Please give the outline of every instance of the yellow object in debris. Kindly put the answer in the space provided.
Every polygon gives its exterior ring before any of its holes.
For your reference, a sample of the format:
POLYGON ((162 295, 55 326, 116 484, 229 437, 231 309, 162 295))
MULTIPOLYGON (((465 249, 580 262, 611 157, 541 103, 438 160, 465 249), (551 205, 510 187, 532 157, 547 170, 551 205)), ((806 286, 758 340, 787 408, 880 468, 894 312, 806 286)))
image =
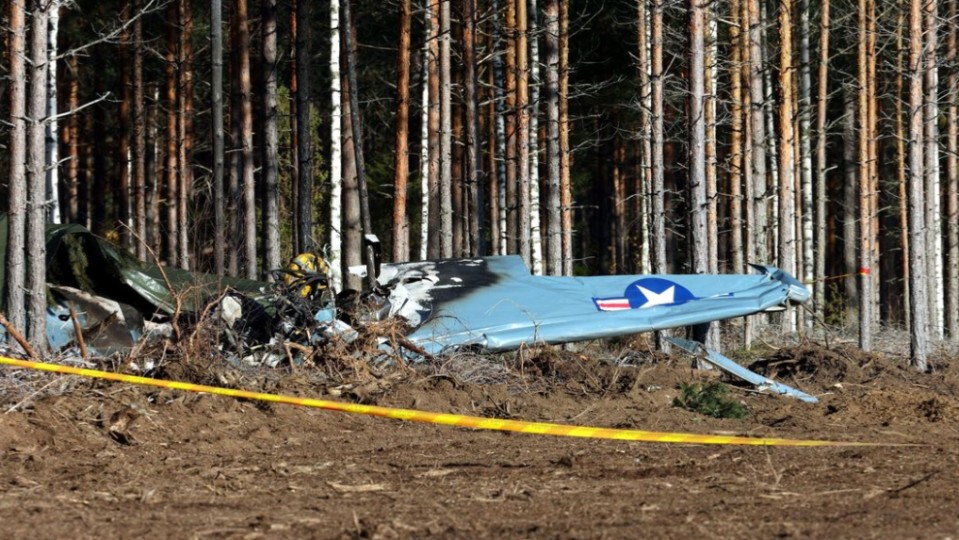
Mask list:
POLYGON ((300 253, 287 266, 286 271, 283 276, 284 283, 289 286, 294 287, 302 282, 302 286, 297 290, 301 297, 306 297, 316 292, 320 292, 327 288, 327 279, 330 273, 329 264, 321 257, 314 253, 300 253))

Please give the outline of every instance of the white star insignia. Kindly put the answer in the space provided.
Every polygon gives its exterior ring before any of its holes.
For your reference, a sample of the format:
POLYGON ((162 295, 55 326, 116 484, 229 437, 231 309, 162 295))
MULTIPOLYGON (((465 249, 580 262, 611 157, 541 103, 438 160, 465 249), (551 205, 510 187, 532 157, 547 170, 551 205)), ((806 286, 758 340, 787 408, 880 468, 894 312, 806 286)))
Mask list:
POLYGON ((646 298, 646 302, 638 308, 643 309, 661 305, 669 305, 675 303, 675 286, 671 286, 659 294, 641 286, 637 285, 637 287, 646 298))

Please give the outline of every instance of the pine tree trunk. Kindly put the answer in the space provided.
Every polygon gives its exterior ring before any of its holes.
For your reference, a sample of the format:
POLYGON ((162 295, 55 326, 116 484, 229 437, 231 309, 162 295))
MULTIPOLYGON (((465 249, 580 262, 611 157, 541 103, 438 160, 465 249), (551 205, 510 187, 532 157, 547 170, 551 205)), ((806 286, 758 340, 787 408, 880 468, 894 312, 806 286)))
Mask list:
POLYGON ((506 211, 506 243, 505 254, 511 254, 518 253, 519 223, 517 214, 518 210, 518 179, 517 175, 518 151, 517 137, 518 127, 516 68, 517 37, 516 28, 516 3, 522 0, 506 0, 505 31, 506 40, 505 63, 505 135, 506 139, 505 154, 505 203, 503 207, 506 211))
POLYGON ((479 117, 479 99, 477 89, 476 33, 476 9, 475 0, 463 0, 462 10, 464 19, 463 36, 463 59, 465 71, 464 75, 466 131, 466 183, 469 195, 470 207, 469 236, 472 256, 484 256, 487 251, 485 240, 485 218, 484 189, 482 183, 482 144, 479 117))
POLYGON ((392 257, 396 262, 409 260, 409 221, 407 217, 407 196, 409 169, 409 149, 408 145, 409 127, 411 34, 411 0, 400 0, 400 21, 399 48, 397 60, 397 91, 396 124, 394 151, 394 191, 392 233, 393 240, 392 257))
POLYGON ((179 109, 178 114, 178 134, 179 144, 177 157, 179 174, 179 181, 177 205, 178 230, 180 237, 178 241, 180 268, 190 269, 192 262, 189 249, 188 202, 191 196, 193 179, 192 168, 192 120, 193 116, 192 33, 193 21, 190 0, 180 0, 181 31, 179 36, 181 61, 178 72, 179 81, 178 98, 179 109))
POLYGON ((741 9, 740 0, 730 0, 730 22, 729 26, 730 58, 729 74, 730 80, 730 117, 731 127, 729 153, 729 190, 730 212, 730 246, 732 258, 732 272, 737 275, 744 272, 745 265, 742 216, 742 145, 743 127, 742 54, 741 9))
MULTIPOLYGON (((297 125, 296 139, 297 173, 297 248, 299 252, 312 252, 316 248, 313 236, 313 190, 314 186, 313 165, 313 151, 310 108, 311 96, 310 88, 312 51, 310 46, 311 26, 310 20, 312 3, 308 1, 302 2, 297 0, 296 23, 297 30, 295 46, 296 50, 296 63, 297 85, 296 95, 297 125)), ((332 116, 337 117, 335 109, 332 116)))
POLYGON ((179 234, 177 229, 179 222, 177 214, 177 201, 179 181, 178 160, 177 116, 178 54, 177 28, 175 23, 178 19, 177 3, 171 2, 168 7, 167 14, 168 25, 166 38, 165 93, 166 112, 165 153, 166 162, 165 177, 166 197, 165 204, 165 234, 160 235, 166 242, 166 258, 168 266, 177 266, 179 251, 178 246, 179 234))
POLYGON ((429 94, 428 125, 429 168, 428 187, 429 200, 428 211, 428 240, 427 253, 429 259, 442 258, 442 238, 441 175, 441 115, 440 46, 440 25, 441 11, 440 2, 430 0, 430 5, 428 75, 429 94))
POLYGON ((263 190, 264 265, 267 272, 281 268, 280 251, 278 164, 279 155, 278 142, 277 83, 277 0, 263 0, 261 7, 262 31, 262 61, 264 73, 263 105, 264 113, 264 131, 262 164, 263 190))
MULTIPOLYGON (((254 177, 252 87, 250 61, 250 38, 248 17, 247 0, 237 0, 238 48, 233 54, 238 56, 238 65, 240 109, 240 132, 242 171, 240 182, 242 191, 243 239, 243 261, 244 277, 255 280, 258 276, 256 247, 257 243, 255 181, 254 177)), ((301 83, 301 93, 306 85, 305 79, 301 83)), ((306 130, 300 135, 305 137, 306 130)), ((301 73, 303 79, 308 78, 301 73)))
MULTIPOLYGON (((350 82, 347 74, 341 72, 341 96, 342 126, 341 137, 342 159, 342 253, 341 267, 344 288, 358 290, 362 288, 362 281, 348 272, 349 267, 362 265, 362 238, 361 217, 356 162, 353 143, 352 110, 349 97, 350 89, 350 82)), ((346 66, 346 49, 341 46, 340 54, 340 66, 346 66)), ((342 33, 350 30, 345 24, 341 29, 341 44, 342 46, 342 33)))
POLYGON ((27 127, 26 150, 27 213, 26 218, 26 317, 27 338, 31 346, 39 352, 47 349, 46 323, 47 305, 46 282, 46 242, 45 231, 46 175, 45 128, 47 109, 46 83, 47 75, 47 31, 50 3, 45 0, 34 0, 31 18, 31 41, 30 54, 31 62, 28 69, 30 77, 30 92, 26 111, 29 122, 27 127))
POLYGON ((500 13, 497 0, 492 0, 492 8, 493 30, 492 34, 493 68, 492 72, 493 82, 492 86, 495 106, 495 150, 494 155, 498 156, 494 168, 497 178, 497 188, 495 194, 497 212, 492 214, 498 233, 495 237, 497 244, 496 254, 503 255, 508 254, 508 234, 507 219, 508 211, 506 201, 507 167, 506 112, 506 94, 505 71, 502 53, 495 52, 502 49, 502 31, 500 21, 500 13))
MULTIPOLYGON (((794 151, 795 137, 793 121, 792 40, 792 23, 791 2, 781 2, 779 12, 780 34, 780 58, 779 83, 782 94, 779 105, 779 118, 781 134, 779 202, 781 206, 780 219, 779 266, 788 273, 796 276, 796 242, 795 158, 794 151)), ((795 310, 788 310, 784 313, 783 322, 784 330, 793 333, 796 329, 795 310)))
POLYGON ((704 72, 704 41, 705 5, 704 0, 689 0, 690 15, 688 31, 689 49, 688 109, 689 149, 689 173, 688 184, 691 196, 691 248, 692 272, 698 274, 709 273, 708 256, 707 209, 706 165, 705 161, 704 72))
MULTIPOLYGON (((80 221, 79 212, 79 187, 80 149, 79 145, 80 135, 80 120, 81 114, 75 113, 69 116, 65 127, 68 152, 68 160, 66 166, 66 184, 67 200, 65 221, 69 223, 75 223, 80 221)), ((78 67, 76 56, 71 56, 68 60, 69 83, 67 97, 67 109, 73 111, 79 107, 79 79, 77 71, 78 67)), ((146 239, 144 229, 140 228, 142 237, 146 239)))
MULTIPOLYGON (((801 178, 800 198, 802 215, 801 222, 801 237, 802 243, 801 264, 797 266, 797 270, 801 270, 802 281, 811 285, 815 291, 814 221, 813 164, 811 119, 812 115, 812 90, 810 50, 810 0, 800 0, 800 74, 799 97, 799 166, 801 178)), ((813 322, 810 311, 805 311, 804 327, 812 328, 813 322)))
POLYGON ((559 78, 559 0, 546 0, 544 18, 545 30, 547 146, 546 152, 548 197, 547 206, 547 275, 563 275, 563 261, 562 242, 563 234, 561 213, 560 157, 559 78))
POLYGON ((136 254, 140 260, 145 260, 147 256, 146 243, 146 210, 145 197, 146 175, 145 121, 143 69, 144 54, 142 28, 142 17, 138 16, 141 8, 141 0, 131 0, 131 12, 136 16, 132 31, 133 63, 132 101, 133 129, 132 146, 131 150, 133 162, 133 186, 132 227, 137 236, 135 240, 136 254))
POLYGON ((946 65, 950 66, 946 96, 948 96, 946 123, 948 127, 946 152, 947 214, 948 229, 947 234, 948 256, 947 261, 948 277, 946 283, 946 329, 951 341, 959 341, 959 64, 959 27, 956 23, 959 19, 959 0, 949 0, 949 20, 953 21, 947 39, 947 52, 946 65))
POLYGON ((867 0, 859 0, 858 27, 858 60, 857 64, 858 80, 858 158, 859 206, 859 347, 865 351, 870 351, 872 346, 872 281, 870 275, 871 260, 872 218, 871 186, 869 164, 869 139, 870 135, 868 106, 867 29, 867 0))
POLYGON ((445 258, 453 256, 452 166, 452 106, 451 89, 452 85, 450 64, 451 60, 451 32, 450 0, 438 0, 440 9, 439 30, 439 68, 440 142, 439 155, 440 161, 439 197, 440 231, 440 256, 445 258))
POLYGON ((911 322, 910 331, 911 364, 921 372, 927 370, 929 347, 928 341, 929 331, 927 326, 930 301, 927 292, 927 249, 924 230, 925 206, 923 159, 923 120, 922 55, 923 50, 922 27, 922 0, 910 0, 909 13, 909 138, 908 142, 909 170, 909 216, 910 246, 908 263, 910 267, 909 279, 911 322))
POLYGON ((924 74, 926 98, 925 103, 925 131, 924 138, 926 214, 925 223, 926 227, 927 271, 931 337, 942 340, 944 333, 943 316, 944 312, 942 223, 941 208, 941 184, 939 168, 939 145, 938 68, 937 59, 938 37, 938 0, 926 0, 924 5, 925 13, 925 30, 926 42, 924 48, 926 65, 924 74))
POLYGON ((7 250, 5 271, 6 283, 4 307, 7 318, 14 328, 26 331, 26 315, 25 294, 26 272, 25 258, 27 205, 26 164, 26 48, 25 37, 26 33, 24 4, 19 2, 8 2, 10 36, 9 43, 9 70, 10 84, 8 88, 9 95, 10 133, 8 152, 9 157, 8 222, 7 250))
POLYGON ((568 104, 569 60, 569 0, 560 0, 560 25, 559 32, 560 48, 559 65, 560 87, 559 93, 560 155, 560 183, 562 216, 563 246, 563 274, 567 276, 573 276, 572 217, 572 191, 570 178, 571 158, 571 152, 569 140, 569 108, 568 104))
POLYGON ((216 274, 222 276, 226 271, 225 257, 226 249, 226 232, 227 225, 225 212, 224 171, 223 77, 222 0, 211 1, 212 80, 213 158, 214 218, 214 267, 216 274))
POLYGON ((640 85, 640 132, 641 142, 639 191, 640 207, 639 217, 640 221, 640 242, 641 258, 640 273, 645 274, 650 273, 652 268, 650 228, 651 184, 651 124, 650 120, 651 106, 649 29, 649 17, 648 0, 637 0, 638 62, 640 85))
MULTIPOLYGON (((115 174, 114 178, 118 179, 114 193, 114 205, 116 209, 117 221, 116 225, 123 247, 129 249, 132 245, 130 214, 131 214, 130 185, 131 162, 130 141, 132 137, 133 121, 131 117, 132 85, 132 72, 131 35, 124 29, 119 36, 120 83, 119 100, 116 112, 119 126, 119 131, 117 141, 117 157, 114 161, 115 174)), ((125 8, 121 15, 125 19, 129 17, 130 10, 125 8)))
POLYGON ((843 87, 844 110, 843 125, 843 156, 845 181, 843 185, 843 240, 844 284, 846 307, 846 317, 850 322, 858 318, 859 292, 857 286, 857 238, 856 225, 857 219, 856 210, 858 202, 857 194, 859 185, 857 152, 859 148, 856 127, 856 113, 857 101, 852 84, 843 87))
POLYGON ((898 0, 899 13, 897 23, 896 97, 895 101, 897 162, 897 178, 899 201, 898 209, 899 213, 901 256, 901 274, 903 302, 903 318, 905 327, 909 329, 911 322, 909 259, 909 205, 906 165, 906 138, 903 105, 903 81, 905 74, 903 63, 907 50, 903 42, 903 36, 906 31, 905 24, 905 17, 908 10, 905 4, 906 0, 898 0))
POLYGON ((530 196, 530 145, 529 110, 528 38, 527 34, 528 20, 526 0, 515 0, 516 45, 516 92, 515 111, 516 117, 517 193, 516 201, 517 211, 517 231, 518 251, 528 266, 532 268, 531 251, 530 220, 531 207, 530 196))
MULTIPOLYGON (((148 87, 147 94, 150 96, 146 111, 145 156, 145 190, 146 224, 145 238, 147 245, 151 247, 155 253, 160 253, 159 243, 160 227, 160 209, 159 205, 160 193, 160 168, 163 162, 160 156, 158 111, 159 105, 159 85, 153 81, 148 87)), ((87 198, 80 206, 85 207, 87 198)))
POLYGON ((815 275, 818 279, 814 283, 814 299, 815 311, 820 320, 825 314, 825 281, 823 281, 826 272, 827 238, 826 213, 827 209, 827 144, 828 136, 827 125, 828 89, 829 34, 830 28, 829 0, 823 0, 821 10, 820 37, 816 131, 817 135, 816 155, 815 216, 815 275))
POLYGON ((751 182, 753 187, 752 200, 752 213, 753 253, 749 254, 753 261, 764 263, 768 261, 767 243, 769 234, 766 199, 767 195, 766 148, 766 135, 764 97, 762 32, 760 19, 759 0, 743 0, 749 3, 749 58, 750 74, 749 78, 750 100, 750 116, 752 140, 751 148, 752 156, 751 164, 752 172, 751 182))
MULTIPOLYGON (((708 256, 707 267, 709 273, 719 273, 718 261, 719 257, 718 204, 717 164, 716 115, 717 96, 716 92, 717 82, 717 28, 715 4, 711 2, 704 7, 704 24, 706 33, 704 47, 704 104, 705 136, 705 167, 707 214, 707 244, 708 256)), ((718 345, 718 324, 708 335, 712 342, 718 345)))

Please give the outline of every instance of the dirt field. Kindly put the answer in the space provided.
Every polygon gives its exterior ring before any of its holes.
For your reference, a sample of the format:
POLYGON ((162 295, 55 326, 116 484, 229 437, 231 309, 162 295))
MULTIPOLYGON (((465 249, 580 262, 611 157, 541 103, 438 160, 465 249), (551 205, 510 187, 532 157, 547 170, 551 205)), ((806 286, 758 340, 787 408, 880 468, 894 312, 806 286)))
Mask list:
POLYGON ((775 352, 769 368, 786 382, 822 397, 817 406, 732 387, 732 395, 751 410, 745 419, 713 419, 672 405, 681 383, 714 377, 690 370, 688 360, 637 355, 624 366, 594 359, 589 349, 563 359, 552 353, 531 356, 498 381, 468 382, 463 370, 399 371, 355 385, 334 386, 307 370, 244 374, 226 382, 238 387, 428 410, 624 428, 917 444, 913 447, 823 448, 765 448, 596 441, 465 430, 85 380, 18 373, 17 385, 6 382, 5 409, 27 398, 15 411, 0 415, 0 528, 5 538, 143 537, 158 538, 363 538, 447 537, 464 538, 814 537, 947 538, 959 533, 959 450, 959 367, 940 359, 933 374, 922 375, 900 366, 902 360, 863 355, 849 348, 805 346, 775 352), (55 396, 42 398, 13 394, 27 387, 55 396))

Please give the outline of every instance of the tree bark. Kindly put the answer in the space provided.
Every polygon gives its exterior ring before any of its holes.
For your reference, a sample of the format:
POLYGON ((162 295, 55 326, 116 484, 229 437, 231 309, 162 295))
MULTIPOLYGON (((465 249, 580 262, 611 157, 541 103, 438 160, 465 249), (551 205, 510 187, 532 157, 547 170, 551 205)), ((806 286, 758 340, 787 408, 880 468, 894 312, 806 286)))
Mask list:
POLYGON ((392 234, 393 238, 392 257, 396 262, 409 260, 409 221, 407 215, 407 196, 409 169, 409 147, 408 143, 409 129, 411 29, 411 0, 400 0, 400 23, 399 50, 397 60, 397 90, 396 123, 394 154, 394 196, 392 234))
POLYGON ((529 209, 527 213, 529 217, 530 250, 531 268, 535 275, 543 275, 543 250, 541 220, 541 201, 539 171, 539 124, 540 76, 538 10, 537 0, 529 0, 528 39, 530 56, 529 73, 528 126, 527 149, 526 153, 528 160, 529 209))
POLYGON ((46 97, 45 160, 48 165, 46 172, 47 218, 51 223, 61 223, 61 212, 59 194, 60 183, 59 176, 59 156, 58 103, 57 66, 60 0, 49 0, 48 11, 46 66, 47 70, 46 91, 46 97))
POLYGON ((732 272, 736 274, 743 273, 745 266, 742 219, 742 146, 743 124, 742 57, 741 7, 740 2, 745 0, 731 0, 729 33, 730 47, 730 65, 729 69, 730 85, 731 128, 729 154, 730 242, 732 261, 732 272))
POLYGON ((430 21, 428 27, 429 31, 428 82, 429 101, 428 114, 428 146, 429 150, 428 189, 429 200, 428 211, 428 237, 427 256, 431 259, 442 257, 442 228, 441 177, 441 135, 440 48, 440 27, 441 9, 439 0, 434 1, 430 0, 430 21))
POLYGON ((264 73, 263 105, 264 111, 264 140, 262 161, 263 189, 264 266, 267 271, 281 268, 280 250, 278 163, 279 154, 278 141, 277 84, 277 0, 263 0, 261 7, 262 29, 262 61, 264 73))
POLYGON ((870 135, 868 106, 867 27, 867 0, 859 0, 858 60, 857 64, 858 78, 858 146, 859 214, 859 346, 865 351, 871 350, 872 342, 872 281, 870 275, 872 244, 871 184, 869 170, 869 139, 870 135))
POLYGON ((26 331, 26 313, 25 294, 26 272, 25 260, 27 203, 26 168, 26 47, 25 38, 26 34, 24 4, 19 2, 8 2, 10 35, 9 40, 9 69, 10 85, 8 90, 10 99, 9 111, 10 117, 9 169, 8 235, 7 240, 5 310, 7 318, 13 327, 21 331, 26 331))
MULTIPOLYGON (((296 93, 297 125, 297 159, 298 165, 297 176, 297 251, 302 252, 311 252, 315 250, 313 235, 313 190, 314 186, 313 163, 313 152, 310 103, 311 99, 310 87, 312 54, 310 45, 311 31, 310 15, 312 5, 310 1, 301 2, 297 0, 296 21, 297 32, 295 45, 296 55, 297 89, 296 93)), ((337 116, 334 109, 333 116, 337 116)))
MULTIPOLYGON (((330 71, 331 103, 330 138, 330 180, 331 184, 330 199, 330 264, 334 287, 339 290, 344 287, 343 252, 344 248, 343 231, 343 212, 344 208, 343 141, 342 127, 343 123, 341 59, 339 0, 330 0, 330 71)), ((355 187, 355 168, 352 173, 355 187)))
MULTIPOLYGON (((240 181, 242 191, 243 209, 243 262, 244 276, 248 279, 256 279, 258 275, 256 246, 257 242, 256 211, 255 205, 256 197, 254 174, 252 88, 250 64, 250 38, 247 0, 237 0, 238 49, 234 53, 238 58, 240 113, 240 132, 242 173, 240 181)), ((306 86, 305 79, 300 85, 306 86)), ((301 136, 305 136, 306 129, 301 136)))
POLYGON ((562 243, 563 233, 562 222, 560 164, 561 160, 560 143, 559 84, 560 77, 559 70, 559 0, 547 0, 544 17, 545 28, 546 74, 547 154, 546 152, 548 197, 547 208, 547 275, 563 275, 563 260, 562 243))
POLYGON ((939 145, 938 68, 937 58, 938 38, 938 0, 927 0, 924 4, 926 41, 924 49, 926 63, 924 72, 926 96, 925 103, 925 131, 924 138, 926 214, 925 220, 927 259, 927 272, 930 316, 929 320, 931 336, 941 340, 944 334, 943 316, 944 312, 942 225, 941 206, 941 184, 939 168, 939 145))
POLYGON ((910 248, 909 252, 910 322, 910 344, 911 364, 921 372, 927 369, 929 352, 927 318, 929 299, 927 292, 927 268, 924 226, 924 207, 926 203, 924 191, 923 150, 923 92, 921 76, 923 72, 922 61, 923 44, 922 33, 922 0, 910 0, 909 13, 909 123, 908 155, 909 167, 909 214, 910 248))
POLYGON ((959 27, 956 23, 959 19, 959 0, 949 0, 949 20, 953 21, 947 40, 947 54, 946 63, 950 68, 947 85, 948 102, 946 106, 947 112, 947 147, 946 151, 947 215, 948 275, 946 283, 946 330, 951 340, 955 341, 959 340, 959 64, 959 27))
POLYGON ((141 5, 140 0, 131 0, 131 11, 136 18, 133 23, 132 35, 133 59, 132 107, 133 123, 132 149, 133 171, 132 180, 133 186, 132 227, 137 236, 135 240, 136 254, 140 260, 145 260, 147 255, 146 244, 146 219, 145 188, 146 184, 145 111, 144 104, 145 100, 143 76, 143 62, 144 56, 143 43, 142 20, 140 13, 141 5))
POLYGON ((465 70, 464 87, 465 91, 466 140, 467 166, 466 181, 470 202, 469 234, 472 256, 482 256, 486 254, 484 192, 482 181, 482 144, 479 120, 479 99, 477 93, 476 30, 476 9, 475 0, 463 0, 464 27, 463 32, 463 58, 465 70))
MULTIPOLYGON (((781 2, 779 16, 780 28, 780 58, 779 83, 782 94, 779 105, 779 118, 781 134, 779 202, 781 206, 780 217, 780 239, 779 264, 781 268, 792 275, 796 275, 796 242, 795 157, 794 153, 795 135, 793 122, 792 39, 792 13, 791 2, 781 2)), ((795 310, 786 310, 783 320, 784 328, 787 332, 794 332, 796 328, 795 310)))
POLYGON ((178 137, 179 141, 177 161, 178 161, 179 181, 177 205, 178 230, 180 237, 178 241, 180 268, 190 269, 192 264, 190 253, 188 203, 191 196, 193 180, 192 162, 193 76, 192 30, 193 26, 192 8, 189 0, 180 0, 179 10, 181 25, 179 38, 180 42, 180 63, 178 73, 179 82, 178 95, 178 137))
MULTIPOLYGON (((802 247, 801 264, 797 266, 797 270, 801 269, 802 281, 811 285, 816 290, 814 268, 815 264, 814 247, 814 213, 812 133, 811 128, 812 104, 812 86, 810 58, 810 0, 800 0, 800 76, 799 99, 799 166, 801 178, 800 196, 802 213, 801 224, 801 233, 802 247)), ((813 321, 808 310, 803 324, 811 329, 813 321)), ((828 5, 822 9, 828 10, 828 5)))
POLYGON ((452 84, 450 67, 451 57, 451 32, 450 0, 438 0, 440 9, 439 26, 439 82, 440 146, 439 151, 440 167, 439 192, 440 236, 440 256, 446 258, 453 257, 452 165, 452 141, 451 88, 452 84))
POLYGON ((516 4, 515 14, 516 32, 516 96, 515 107, 516 115, 517 195, 516 199, 517 213, 517 237, 519 253, 528 266, 532 267, 531 253, 530 218, 531 209, 530 194, 530 143, 529 121, 530 117, 528 75, 528 39, 527 32, 528 20, 526 0, 515 0, 516 4))
POLYGON ((226 232, 227 225, 225 213, 224 168, 223 79, 222 0, 212 0, 211 7, 212 74, 211 88, 212 98, 213 142, 214 226, 214 268, 217 275, 222 276, 226 271, 225 257, 226 251, 226 232))
POLYGON ((815 312, 819 318, 823 318, 825 311, 825 282, 827 246, 828 241, 826 220, 827 200, 827 146, 828 134, 827 127, 829 42, 830 20, 830 0, 823 0, 821 9, 820 40, 816 129, 817 138, 816 153, 815 220, 815 263, 814 302, 815 312))
POLYGON ((26 167, 27 179, 26 254, 26 316, 27 338, 31 346, 38 351, 47 351, 46 322, 47 305, 46 284, 46 244, 45 229, 46 177, 45 128, 47 109, 46 93, 47 65, 47 30, 50 2, 43 0, 34 0, 31 17, 30 90, 27 113, 29 120, 27 128, 26 167))
POLYGON ((753 219, 752 227, 754 252, 750 254, 752 261, 767 261, 768 257, 766 248, 769 232, 766 199, 767 195, 766 140, 763 73, 763 55, 759 0, 743 0, 749 3, 750 77, 749 85, 750 93, 750 116, 752 140, 751 153, 752 178, 746 180, 752 183, 753 188, 752 211, 753 219))
POLYGON ((162 236, 166 242, 167 265, 177 266, 179 253, 178 242, 180 236, 177 229, 179 222, 177 214, 177 200, 179 182, 178 155, 177 105, 178 67, 178 52, 177 29, 178 14, 177 3, 171 2, 168 7, 167 14, 166 59, 165 73, 166 131, 165 136, 166 148, 165 153, 166 163, 165 176, 166 198, 164 202, 165 208, 166 231, 162 236))

